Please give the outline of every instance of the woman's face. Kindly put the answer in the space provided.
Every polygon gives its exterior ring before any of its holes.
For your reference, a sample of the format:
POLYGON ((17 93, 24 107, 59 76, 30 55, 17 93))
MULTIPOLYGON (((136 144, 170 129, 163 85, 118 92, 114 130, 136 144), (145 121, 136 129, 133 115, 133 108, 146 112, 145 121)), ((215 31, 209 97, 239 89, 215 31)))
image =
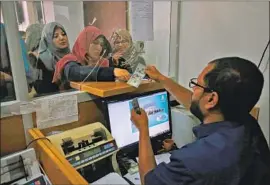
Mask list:
POLYGON ((114 44, 115 50, 118 51, 125 51, 129 46, 129 41, 124 39, 120 37, 119 37, 115 40, 114 44))
POLYGON ((64 49, 68 47, 69 46, 68 39, 67 35, 66 34, 61 28, 57 27, 54 32, 53 38, 53 42, 55 46, 56 47, 60 49, 64 49))
POLYGON ((89 48, 88 53, 91 59, 95 60, 99 60, 101 55, 102 49, 104 48, 102 48, 100 39, 97 39, 95 40, 91 43, 90 44, 89 48))

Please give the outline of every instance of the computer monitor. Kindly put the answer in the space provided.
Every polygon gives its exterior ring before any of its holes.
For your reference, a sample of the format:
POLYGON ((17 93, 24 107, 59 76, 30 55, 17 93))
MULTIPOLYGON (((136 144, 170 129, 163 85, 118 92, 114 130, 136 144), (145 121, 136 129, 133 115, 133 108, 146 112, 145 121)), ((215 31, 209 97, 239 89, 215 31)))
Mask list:
POLYGON ((140 107, 144 109, 148 116, 149 124, 149 129, 150 137, 153 138, 157 136, 166 134, 167 133, 171 133, 171 122, 169 100, 169 96, 166 90, 161 90, 163 91, 158 91, 136 95, 131 96, 127 97, 127 96, 111 100, 106 100, 107 112, 107 120, 109 123, 109 129, 113 137, 114 137, 119 148, 126 147, 138 143, 139 139, 139 132, 135 125, 130 121, 132 105, 131 100, 137 96, 140 107))

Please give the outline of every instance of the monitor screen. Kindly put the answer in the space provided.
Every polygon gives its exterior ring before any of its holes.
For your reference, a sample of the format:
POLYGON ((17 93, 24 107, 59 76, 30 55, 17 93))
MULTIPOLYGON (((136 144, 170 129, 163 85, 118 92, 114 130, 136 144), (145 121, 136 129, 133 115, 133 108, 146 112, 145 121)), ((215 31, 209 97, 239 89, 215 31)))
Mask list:
MULTIPOLYGON (((132 107, 132 102, 131 104, 133 98, 123 100, 110 102, 107 104, 108 108, 108 113, 110 125, 111 134, 115 139, 118 146, 120 148, 139 142, 139 134, 138 130, 134 124, 130 121, 131 114, 130 114, 132 107)), ((150 137, 154 137, 170 131, 170 112, 168 100, 168 95, 166 91, 158 92, 149 95, 137 96, 140 107, 144 109, 148 116, 149 124, 149 129, 150 137)))

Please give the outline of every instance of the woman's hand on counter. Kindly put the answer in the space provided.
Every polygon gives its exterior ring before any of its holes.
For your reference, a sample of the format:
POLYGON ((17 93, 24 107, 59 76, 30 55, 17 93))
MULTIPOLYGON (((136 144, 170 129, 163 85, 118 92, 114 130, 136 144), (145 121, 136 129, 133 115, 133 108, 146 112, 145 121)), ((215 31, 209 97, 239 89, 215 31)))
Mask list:
POLYGON ((123 81, 128 81, 130 77, 130 73, 126 70, 125 69, 115 68, 114 70, 114 74, 115 78, 120 80, 123 81))

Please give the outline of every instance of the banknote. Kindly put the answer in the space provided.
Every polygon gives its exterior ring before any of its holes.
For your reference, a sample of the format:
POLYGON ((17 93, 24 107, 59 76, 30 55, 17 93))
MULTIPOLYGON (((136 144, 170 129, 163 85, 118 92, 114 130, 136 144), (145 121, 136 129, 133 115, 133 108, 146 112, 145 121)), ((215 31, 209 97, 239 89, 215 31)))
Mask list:
POLYGON ((146 66, 140 63, 139 63, 136 68, 136 69, 130 78, 127 83, 128 84, 137 88, 138 88, 141 83, 142 80, 145 76, 145 70, 146 66))

